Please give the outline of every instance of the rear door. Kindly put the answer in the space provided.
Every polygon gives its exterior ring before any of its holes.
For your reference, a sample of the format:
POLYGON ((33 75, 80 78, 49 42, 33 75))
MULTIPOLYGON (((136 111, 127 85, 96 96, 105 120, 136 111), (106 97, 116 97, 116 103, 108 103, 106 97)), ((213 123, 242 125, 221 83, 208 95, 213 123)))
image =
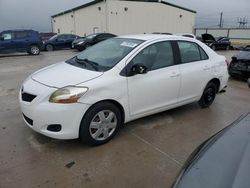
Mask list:
POLYGON ((58 35, 56 40, 55 41, 55 46, 58 48, 66 48, 67 46, 67 40, 66 42, 67 38, 67 35, 63 34, 62 35, 58 35))
POLYGON ((198 99, 202 93, 206 85, 210 80, 212 77, 212 70, 211 63, 208 56, 205 52, 198 44, 194 42, 184 41, 177 41, 177 44, 179 48, 180 54, 180 63, 181 61, 180 67, 181 81, 180 92, 178 101, 181 102, 185 103, 186 102, 190 102, 194 101, 198 99))
POLYGON ((70 35, 66 35, 66 46, 67 48, 71 48, 72 47, 72 43, 76 38, 76 36, 74 35, 68 34, 70 35))
POLYGON ((16 49, 21 51, 22 50, 27 50, 31 41, 30 40, 30 32, 28 31, 14 31, 14 38, 13 40, 15 44, 16 49))

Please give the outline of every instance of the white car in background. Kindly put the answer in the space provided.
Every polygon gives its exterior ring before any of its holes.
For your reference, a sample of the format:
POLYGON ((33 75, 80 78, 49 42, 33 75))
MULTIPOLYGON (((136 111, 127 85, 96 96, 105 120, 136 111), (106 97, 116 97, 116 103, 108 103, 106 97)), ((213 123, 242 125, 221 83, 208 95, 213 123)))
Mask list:
POLYGON ((78 55, 64 62, 52 65, 36 72, 25 80, 21 89, 19 99, 24 121, 32 129, 46 136, 58 139, 71 139, 80 138, 84 143, 95 145, 106 143, 116 134, 122 124, 136 119, 197 101, 201 107, 207 107, 211 105, 217 93, 226 87, 228 79, 227 64, 224 57, 217 54, 207 46, 199 41, 191 38, 171 35, 154 35, 150 34, 120 37, 110 39, 93 46, 87 49, 78 55))

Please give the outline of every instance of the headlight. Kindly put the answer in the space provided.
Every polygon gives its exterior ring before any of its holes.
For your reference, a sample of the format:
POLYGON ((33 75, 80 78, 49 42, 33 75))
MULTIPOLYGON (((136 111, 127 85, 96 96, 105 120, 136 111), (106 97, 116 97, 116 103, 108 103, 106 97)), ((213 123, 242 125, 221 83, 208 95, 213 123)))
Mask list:
POLYGON ((83 44, 85 41, 81 41, 76 44, 80 45, 83 44))
POLYGON ((70 103, 74 103, 78 102, 78 100, 81 96, 87 92, 88 88, 84 87, 66 86, 68 87, 61 88, 56 91, 53 93, 52 94, 49 99, 49 102, 54 103, 61 103, 65 104, 70 103))

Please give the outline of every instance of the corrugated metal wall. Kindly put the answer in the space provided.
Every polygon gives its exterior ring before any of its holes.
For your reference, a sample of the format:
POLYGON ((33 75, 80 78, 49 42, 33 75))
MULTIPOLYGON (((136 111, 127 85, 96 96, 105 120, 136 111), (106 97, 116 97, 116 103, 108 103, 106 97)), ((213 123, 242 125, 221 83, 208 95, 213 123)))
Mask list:
POLYGON ((118 33, 120 35, 128 34, 145 33, 160 32, 181 33, 185 32, 189 33, 193 33, 195 17, 194 13, 170 6, 159 3, 142 2, 124 1, 108 1, 109 13, 109 30, 114 33, 118 33), (127 8, 127 11, 124 9, 127 8))
POLYGON ((190 12, 185 10, 160 3, 141 2, 108 0, 107 3, 103 2, 93 5, 62 15, 54 17, 52 21, 53 27, 53 32, 68 33, 75 33, 82 36, 90 34, 94 32, 110 32, 119 35, 134 34, 158 32, 185 33, 193 33, 195 18, 195 13, 190 12))

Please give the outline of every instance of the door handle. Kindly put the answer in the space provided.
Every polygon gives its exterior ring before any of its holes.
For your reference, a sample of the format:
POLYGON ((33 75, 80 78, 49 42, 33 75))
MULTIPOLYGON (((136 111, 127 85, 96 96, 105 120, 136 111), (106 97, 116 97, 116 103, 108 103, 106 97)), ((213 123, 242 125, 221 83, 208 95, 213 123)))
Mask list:
POLYGON ((173 72, 172 72, 170 76, 172 78, 179 77, 181 75, 179 73, 173 72))
POLYGON ((208 66, 204 66, 203 70, 210 70, 210 67, 208 66))

